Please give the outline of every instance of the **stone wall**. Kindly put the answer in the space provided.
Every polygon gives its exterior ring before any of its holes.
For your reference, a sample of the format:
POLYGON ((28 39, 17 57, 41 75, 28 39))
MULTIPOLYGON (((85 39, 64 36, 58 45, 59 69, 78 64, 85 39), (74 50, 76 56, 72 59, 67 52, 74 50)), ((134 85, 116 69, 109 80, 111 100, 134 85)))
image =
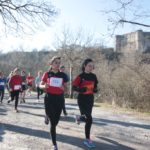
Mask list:
POLYGON ((137 30, 139 31, 129 33, 122 35, 116 35, 115 40, 115 51, 119 52, 128 53, 134 52, 137 51, 142 52, 146 51, 150 49, 150 32, 144 32, 141 30, 137 30))

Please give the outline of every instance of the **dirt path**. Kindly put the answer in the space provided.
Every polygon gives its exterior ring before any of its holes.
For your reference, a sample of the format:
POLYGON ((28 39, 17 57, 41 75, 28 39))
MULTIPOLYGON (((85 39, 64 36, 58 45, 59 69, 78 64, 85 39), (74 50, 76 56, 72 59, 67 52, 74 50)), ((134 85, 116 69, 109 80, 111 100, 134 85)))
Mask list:
MULTIPOLYGON (((8 105, 5 99, 3 104, 0 104, 0 150, 46 150, 51 149, 51 140, 49 134, 49 125, 44 125, 44 115, 43 98, 38 102, 34 94, 32 97, 28 97, 26 104, 19 104, 19 113, 15 113, 13 110, 14 106, 14 102, 8 105)), ((93 124, 91 133, 92 138, 95 142, 96 146, 95 150, 150 150, 150 117, 146 117, 132 113, 126 112, 128 113, 120 112, 108 108, 98 107, 94 107, 93 114, 93 124)), ((61 120, 57 128, 57 136, 58 146, 60 150, 80 150, 87 149, 82 143, 84 136, 84 123, 78 125, 74 123, 74 114, 79 114, 78 108, 76 104, 76 100, 71 100, 67 99, 66 104, 67 110, 69 114, 68 117, 61 116, 61 120)))

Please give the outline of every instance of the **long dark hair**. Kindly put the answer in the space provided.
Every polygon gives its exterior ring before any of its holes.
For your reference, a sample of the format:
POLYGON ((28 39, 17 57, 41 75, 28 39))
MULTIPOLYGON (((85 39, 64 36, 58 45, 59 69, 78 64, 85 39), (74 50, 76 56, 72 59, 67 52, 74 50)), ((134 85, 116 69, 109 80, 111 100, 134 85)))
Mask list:
POLYGON ((86 58, 82 64, 82 68, 81 68, 83 72, 85 71, 85 67, 88 63, 93 62, 93 60, 89 58, 87 58, 87 60, 86 58))

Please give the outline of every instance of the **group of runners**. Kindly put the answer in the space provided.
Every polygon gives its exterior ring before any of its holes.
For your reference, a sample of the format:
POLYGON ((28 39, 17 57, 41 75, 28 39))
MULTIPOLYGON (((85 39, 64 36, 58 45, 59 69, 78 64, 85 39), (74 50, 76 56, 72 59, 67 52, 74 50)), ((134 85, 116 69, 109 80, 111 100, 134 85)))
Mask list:
POLYGON ((27 76, 26 72, 23 70, 18 69, 20 68, 15 68, 13 71, 12 70, 8 76, 9 77, 5 77, 3 72, 1 70, 0 73, 0 102, 3 103, 3 101, 5 93, 6 88, 8 92, 8 99, 7 103, 9 104, 11 102, 15 100, 15 111, 18 112, 17 106, 18 108, 19 97, 20 99, 20 103, 25 103, 26 93, 29 95, 31 95, 31 91, 33 90, 33 85, 35 79, 35 84, 35 85, 37 89, 37 97, 39 100, 39 95, 44 94, 41 91, 43 90, 38 90, 39 86, 38 80, 41 78, 38 73, 37 77, 34 79, 34 78, 29 72, 27 76))
MULTIPOLYGON (((39 100, 39 96, 43 94, 43 90, 45 94, 44 100, 45 112, 45 122, 46 124, 50 124, 50 133, 52 141, 53 146, 52 147, 53 150, 58 150, 58 148, 56 138, 56 127, 60 119, 61 113, 63 109, 64 115, 68 115, 67 114, 65 107, 65 96, 64 98, 65 93, 68 93, 67 83, 69 79, 66 73, 64 73, 64 66, 61 66, 61 58, 57 56, 54 56, 50 61, 48 71, 44 72, 42 76, 42 71, 39 71, 37 76, 35 79, 35 83, 37 90, 37 97, 39 100)), ((75 122, 80 125, 80 121, 85 122, 85 139, 82 143, 89 148, 94 148, 95 146, 94 142, 91 139, 90 134, 92 123, 92 110, 94 102, 94 95, 97 91, 97 87, 98 81, 96 75, 92 72, 94 68, 94 64, 92 59, 87 59, 83 61, 81 74, 77 75, 73 81, 72 83, 72 87, 74 91, 78 92, 77 102, 79 107, 80 113, 82 115, 75 115, 75 122)), ((23 72, 23 70, 21 75, 19 75, 19 69, 15 68, 12 74, 12 72, 11 72, 7 80, 3 78, 2 72, 0 72, 0 86, 0 91, 4 91, 1 88, 6 83, 8 82, 8 86, 10 93, 11 98, 8 102, 8 103, 14 100, 15 98, 15 111, 18 112, 17 106, 18 104, 19 93, 22 93, 20 94, 21 96, 22 102, 25 102, 25 94, 23 93, 23 89, 27 90, 24 87, 24 85, 28 84, 28 90, 30 92, 32 89, 32 84, 29 84, 29 81, 33 82, 34 78, 29 73, 29 79, 28 83, 27 82, 27 78, 22 79, 24 75, 25 77, 25 72, 23 72)), ((3 92, 0 92, 1 97, 2 99, 3 92)))

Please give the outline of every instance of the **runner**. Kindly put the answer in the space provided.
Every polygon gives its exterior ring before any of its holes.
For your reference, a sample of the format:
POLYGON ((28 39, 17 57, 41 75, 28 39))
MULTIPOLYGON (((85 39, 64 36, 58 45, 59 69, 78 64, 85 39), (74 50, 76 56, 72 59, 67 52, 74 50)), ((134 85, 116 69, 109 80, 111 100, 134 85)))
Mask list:
POLYGON ((50 63, 50 70, 47 72, 45 72, 42 78, 42 80, 40 84, 40 88, 45 89, 46 91, 45 100, 44 98, 45 106, 45 111, 47 116, 46 118, 47 124, 49 120, 51 125, 50 128, 50 132, 52 139, 53 146, 53 150, 58 150, 56 139, 56 127, 59 121, 60 117, 64 104, 64 98, 63 94, 65 90, 66 86, 67 79, 66 75, 62 72, 59 71, 60 64, 61 62, 60 57, 53 57, 50 63))
POLYGON ((7 102, 9 103, 15 99, 15 111, 18 112, 17 105, 18 107, 19 93, 21 91, 22 79, 20 75, 19 74, 19 69, 17 68, 15 68, 13 72, 13 75, 10 79, 8 83, 11 94, 11 100, 10 100, 7 102))
POLYGON ((28 90, 27 91, 29 96, 31 96, 31 92, 33 88, 33 84, 34 78, 29 71, 27 78, 26 79, 28 87, 28 90))
POLYGON ((80 121, 84 121, 85 123, 85 136, 86 138, 84 142, 83 141, 84 145, 85 145, 90 148, 94 148, 95 146, 90 137, 90 132, 92 124, 92 110, 94 102, 94 97, 93 93, 96 92, 97 92, 97 85, 98 83, 96 75, 93 73, 92 72, 94 65, 92 59, 87 59, 83 62, 82 66, 82 70, 83 72, 79 75, 77 76, 73 82, 73 90, 77 91, 79 93, 78 96, 78 103, 81 115, 82 116, 76 116, 76 121, 79 125, 80 121))
POLYGON ((21 71, 22 85, 21 93, 20 94, 21 98, 20 103, 25 103, 25 98, 27 86, 26 78, 26 74, 25 71, 21 71))
MULTIPOLYGON (((65 73, 67 77, 67 83, 69 81, 69 77, 68 76, 65 72, 65 66, 62 65, 62 67, 61 65, 59 70, 61 70, 59 71, 65 73)), ((66 110, 65 103, 65 94, 64 97, 64 101, 63 112, 64 116, 67 116, 68 114, 66 110)))
POLYGON ((6 81, 6 77, 5 79, 4 75, 2 71, 0 71, 0 101, 2 104, 3 100, 5 91, 6 81))
POLYGON ((41 89, 40 89, 39 85, 41 81, 41 76, 42 72, 40 71, 38 71, 38 74, 35 80, 35 84, 37 91, 37 95, 38 101, 41 94, 42 95, 43 94, 43 90, 41 89))
POLYGON ((13 71, 11 71, 6 80, 6 87, 9 95, 8 100, 11 100, 11 94, 8 83, 10 79, 13 75, 13 71))

